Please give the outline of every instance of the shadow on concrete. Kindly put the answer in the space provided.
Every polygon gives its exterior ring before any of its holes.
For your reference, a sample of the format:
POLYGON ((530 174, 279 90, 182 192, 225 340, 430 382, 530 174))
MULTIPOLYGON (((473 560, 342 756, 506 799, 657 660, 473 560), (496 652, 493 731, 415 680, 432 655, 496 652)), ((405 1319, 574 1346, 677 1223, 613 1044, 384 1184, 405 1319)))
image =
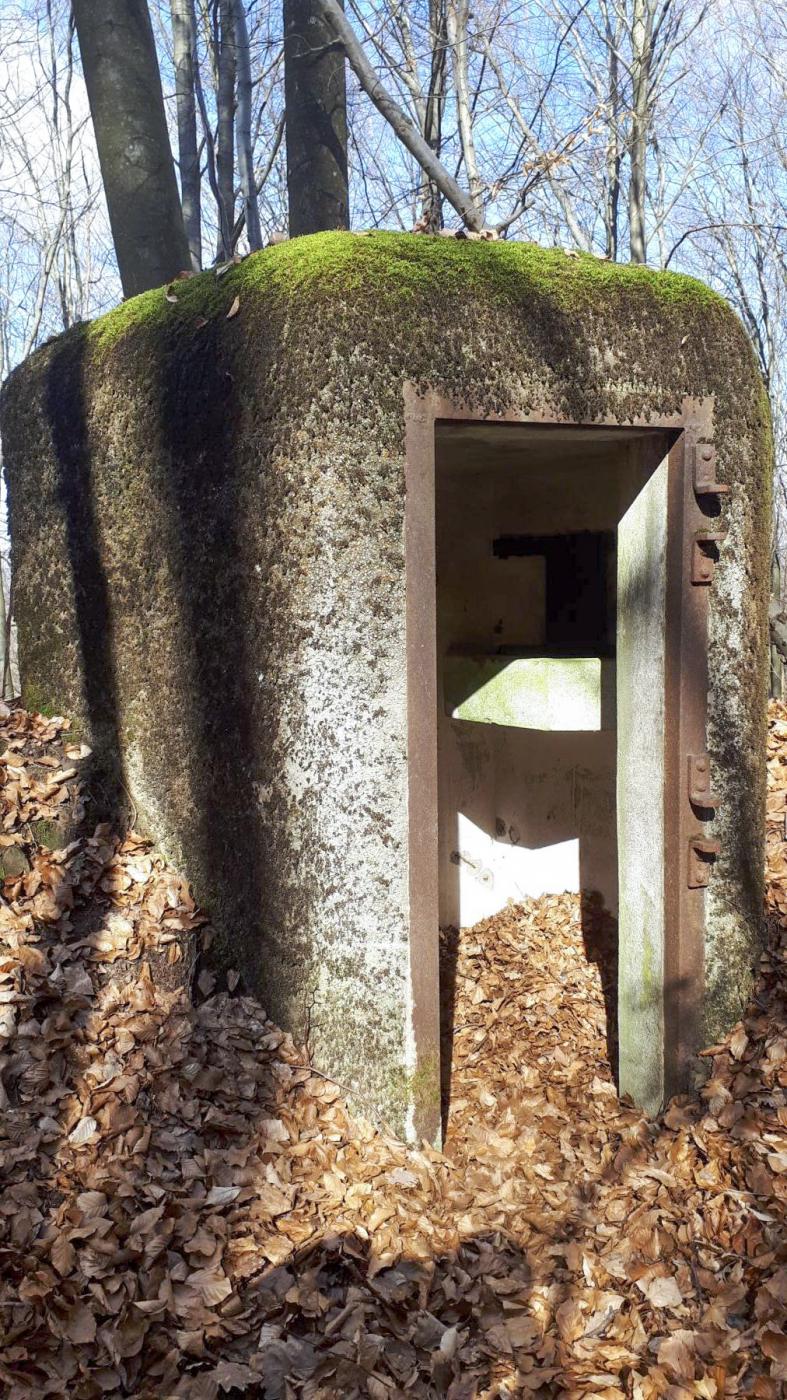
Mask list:
POLYGON ((93 454, 89 438, 84 376, 88 340, 80 326, 56 343, 47 375, 46 410, 52 433, 57 476, 55 502, 64 524, 80 665, 71 685, 82 690, 81 709, 88 721, 93 752, 83 774, 91 790, 92 816, 123 825, 131 813, 124 780, 115 648, 115 632, 113 602, 100 542, 93 454))

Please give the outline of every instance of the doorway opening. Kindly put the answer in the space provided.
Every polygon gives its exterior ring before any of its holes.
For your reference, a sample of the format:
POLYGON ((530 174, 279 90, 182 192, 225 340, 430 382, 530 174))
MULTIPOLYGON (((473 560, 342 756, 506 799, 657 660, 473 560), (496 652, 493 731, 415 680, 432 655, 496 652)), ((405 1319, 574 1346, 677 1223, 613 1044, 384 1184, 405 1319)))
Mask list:
MULTIPOLYGON (((433 421, 433 571, 431 598, 420 598, 420 619, 431 617, 434 673, 432 682, 435 804, 435 851, 410 845, 420 895, 432 879, 432 907, 440 928, 466 928, 528 898, 574 891, 591 913, 587 926, 597 931, 600 908, 619 926, 618 945, 602 955, 631 962, 629 981, 639 979, 643 958, 664 956, 664 816, 668 475, 669 453, 678 433, 657 428, 624 428, 438 418, 433 421)), ((449 1076, 450 956, 443 963, 442 1079, 444 1096, 449 1076)), ((605 967, 610 1058, 616 1060, 619 1027, 615 968, 605 967)), ((663 1059, 660 966, 651 996, 656 1040, 645 1053, 663 1059)), ((636 1035, 648 1037, 648 1007, 637 991, 642 1015, 636 1035)), ((602 954, 587 940, 589 958, 602 954)))

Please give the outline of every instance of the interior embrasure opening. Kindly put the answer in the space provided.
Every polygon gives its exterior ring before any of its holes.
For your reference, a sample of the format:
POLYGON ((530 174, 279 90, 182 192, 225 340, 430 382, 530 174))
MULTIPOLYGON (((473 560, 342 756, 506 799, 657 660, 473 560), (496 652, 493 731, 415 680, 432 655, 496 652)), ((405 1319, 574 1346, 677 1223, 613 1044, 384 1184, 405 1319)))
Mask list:
MULTIPOLYGON (((663 700, 667 434, 659 431, 449 421, 436 423, 436 582, 439 828, 439 905, 441 926, 467 927, 527 898, 567 891, 595 895, 615 917, 620 908, 618 770, 632 767, 634 747, 642 740, 641 718, 658 750, 663 700)), ((650 822, 649 880, 658 891, 660 817, 625 805, 627 823, 622 836, 626 859, 642 854, 642 835, 650 822)), ((650 804, 659 806, 658 767, 650 804)))

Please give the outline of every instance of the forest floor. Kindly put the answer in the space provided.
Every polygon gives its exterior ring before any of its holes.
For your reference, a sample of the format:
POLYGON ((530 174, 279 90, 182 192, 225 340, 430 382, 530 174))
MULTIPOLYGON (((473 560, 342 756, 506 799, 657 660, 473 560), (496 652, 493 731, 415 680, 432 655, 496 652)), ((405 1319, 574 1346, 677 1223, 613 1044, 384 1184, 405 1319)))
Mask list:
POLYGON ((0 1391, 5 1397, 268 1397, 272 1400, 402 1396, 495 1397, 781 1397, 787 1380, 787 978, 784 971, 787 931, 787 707, 774 706, 769 730, 768 902, 772 937, 753 1004, 725 1043, 707 1051, 710 1075, 699 1097, 673 1101, 658 1121, 647 1120, 616 1095, 606 1028, 614 981, 613 928, 594 900, 565 895, 534 901, 444 940, 445 1042, 453 1054, 446 1151, 407 1149, 379 1126, 352 1118, 339 1087, 310 1069, 305 1055, 236 984, 219 991, 203 972, 195 1005, 174 984, 185 944, 202 936, 188 889, 141 840, 103 828, 55 853, 35 844, 36 823, 78 806, 78 747, 67 743, 64 721, 0 710, 0 852, 6 871, 0 920, 0 1391))

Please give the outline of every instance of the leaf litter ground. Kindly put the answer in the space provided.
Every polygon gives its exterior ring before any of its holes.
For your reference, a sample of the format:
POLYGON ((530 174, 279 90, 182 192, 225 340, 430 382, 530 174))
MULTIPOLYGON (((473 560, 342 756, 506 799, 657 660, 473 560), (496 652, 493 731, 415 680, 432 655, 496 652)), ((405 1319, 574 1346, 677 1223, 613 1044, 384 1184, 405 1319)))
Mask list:
POLYGON ((65 722, 4 708, 0 714, 0 853, 6 873, 0 919, 0 1385, 3 1396, 266 1397, 554 1397, 782 1397, 787 1377, 785 1202, 787 1198, 787 1013, 784 949, 787 926, 787 706, 771 709, 768 755, 768 906, 771 940, 748 1016, 706 1056, 709 1076, 698 1097, 675 1100, 657 1122, 617 1098, 613 1074, 614 926, 594 899, 560 894, 510 909, 471 930, 443 935, 444 1049, 452 1055, 445 1151, 407 1149, 380 1126, 351 1115, 340 1087, 311 1069, 307 1057, 230 975, 223 991, 203 972, 194 1002, 182 990, 184 964, 204 932, 187 887, 142 840, 101 827, 55 852, 38 845, 34 834, 64 811, 81 815, 80 747, 67 743, 65 722))

